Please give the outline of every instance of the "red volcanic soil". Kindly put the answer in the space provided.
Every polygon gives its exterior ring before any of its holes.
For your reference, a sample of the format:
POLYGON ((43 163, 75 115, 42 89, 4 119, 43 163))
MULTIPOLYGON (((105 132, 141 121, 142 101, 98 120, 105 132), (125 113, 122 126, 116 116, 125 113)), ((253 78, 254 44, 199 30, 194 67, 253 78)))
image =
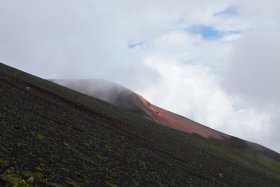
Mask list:
POLYGON ((203 137, 207 138, 211 138, 219 140, 224 140, 227 136, 227 135, 209 128, 191 120, 163 109, 160 108, 154 105, 153 105, 143 98, 143 97, 139 96, 141 103, 140 107, 143 109, 149 118, 163 125, 182 131, 193 134, 196 134, 203 137))

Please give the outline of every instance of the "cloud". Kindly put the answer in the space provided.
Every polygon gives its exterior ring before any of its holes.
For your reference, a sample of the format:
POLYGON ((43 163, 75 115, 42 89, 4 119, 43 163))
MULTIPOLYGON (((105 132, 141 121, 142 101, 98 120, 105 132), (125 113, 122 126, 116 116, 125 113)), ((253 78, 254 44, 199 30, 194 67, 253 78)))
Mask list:
MULTIPOLYGON (((208 68, 204 66, 192 64, 184 64, 177 61, 167 60, 158 56, 154 56, 146 59, 146 63, 152 68, 157 71, 160 76, 158 80, 151 83, 149 87, 138 92, 157 105, 158 105, 164 108, 192 119, 198 122, 231 135, 237 136, 249 140, 256 140, 267 145, 272 145, 273 143, 269 141, 272 137, 271 135, 272 123, 270 122, 271 118, 270 114, 264 111, 260 112, 257 108, 251 107, 237 108, 236 105, 240 104, 240 101, 236 98, 227 94, 220 85, 216 75, 208 68)), ((273 148, 279 148, 277 144, 274 144, 273 148)))
POLYGON ((207 68, 199 65, 187 64, 182 64, 179 62, 163 59, 157 55, 146 59, 146 63, 152 68, 157 71, 161 78, 154 82, 145 90, 140 91, 143 95, 156 104, 171 111, 173 111, 179 114, 186 116, 199 122, 210 126, 216 129, 223 126, 224 119, 232 109, 229 100, 219 87, 216 82, 214 74, 207 68), (215 106, 220 106, 218 111, 215 106))
MULTIPOLYGON (((251 139, 261 139, 261 142, 278 150, 280 149, 279 140, 275 141, 279 135, 275 133, 280 131, 279 121, 280 111, 279 107, 280 103, 279 95, 280 93, 280 87, 277 83, 280 73, 280 55, 278 51, 280 44, 278 34, 280 30, 280 26, 276 25, 268 25, 264 26, 255 27, 246 32, 235 45, 229 63, 228 70, 223 77, 224 79, 223 85, 229 93, 234 94, 243 100, 246 105, 255 107, 258 113, 267 113, 267 120, 263 121, 262 124, 257 125, 258 121, 253 123, 252 129, 259 127, 259 131, 264 132, 257 137, 251 139)), ((256 131, 254 134, 257 135, 256 131)))
MULTIPOLYGON (((143 84, 146 79, 153 79, 156 75, 150 70, 145 65, 141 64, 141 57, 138 50, 129 50, 127 47, 127 42, 138 38, 138 35, 144 35, 154 29, 150 27, 146 30, 143 28, 139 29, 139 33, 134 30, 138 27, 137 16, 131 16, 127 18, 123 13, 129 4, 121 3, 115 7, 121 11, 113 10, 109 4, 113 3, 109 1, 99 2, 55 1, 41 2, 29 0, 24 2, 18 1, 1 2, 0 11, 0 22, 1 26, 0 35, 0 55, 1 61, 28 72, 46 78, 97 78, 110 79, 128 86, 126 73, 132 73, 130 80, 143 84), (124 19, 123 23, 118 20, 124 19)), ((147 17, 142 20, 148 27, 149 22, 145 23, 147 17)), ((134 11, 130 9, 131 15, 134 11)))
POLYGON ((276 101, 279 102, 280 89, 280 85, 276 82, 279 77, 280 73, 280 55, 278 51, 280 45, 280 41, 278 34, 280 30, 280 26, 268 26, 264 27, 259 27, 253 28, 249 31, 243 35, 239 42, 235 45, 234 50, 231 57, 230 66, 227 73, 227 80, 226 84, 232 92, 237 92, 238 94, 242 94, 242 96, 246 97, 246 100, 250 100, 255 102, 259 102, 272 103, 276 101))

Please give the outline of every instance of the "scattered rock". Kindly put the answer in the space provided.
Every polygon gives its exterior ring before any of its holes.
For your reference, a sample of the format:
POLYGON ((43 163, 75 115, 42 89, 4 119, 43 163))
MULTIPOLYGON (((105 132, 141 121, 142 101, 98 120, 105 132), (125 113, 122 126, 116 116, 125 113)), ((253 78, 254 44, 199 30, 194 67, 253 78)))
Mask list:
POLYGON ((222 173, 218 173, 218 176, 221 178, 223 178, 223 174, 222 173))

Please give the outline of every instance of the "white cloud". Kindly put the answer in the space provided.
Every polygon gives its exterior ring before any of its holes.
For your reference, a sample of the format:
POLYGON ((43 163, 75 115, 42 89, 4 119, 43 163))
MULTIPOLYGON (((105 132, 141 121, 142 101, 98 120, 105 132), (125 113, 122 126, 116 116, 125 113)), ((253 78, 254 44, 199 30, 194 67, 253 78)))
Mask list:
POLYGON ((259 27, 253 28, 249 31, 245 33, 241 39, 236 44, 233 52, 231 56, 230 66, 227 73, 228 73, 226 77, 227 79, 226 83, 230 90, 236 92, 244 97, 248 100, 261 103, 263 102, 267 103, 276 101, 280 102, 279 98, 280 92, 280 85, 276 83, 280 73, 280 54, 278 49, 280 48, 280 40, 278 36, 280 31, 280 26, 268 26, 264 27, 259 27))
POLYGON ((149 87, 143 90, 139 90, 138 92, 157 105, 168 110, 187 117, 212 128, 217 129, 228 134, 252 141, 256 141, 275 149, 279 149, 279 145, 269 140, 277 138, 272 131, 274 125, 271 121, 271 115, 265 111, 261 111, 254 107, 241 106, 245 108, 237 108, 236 105, 242 105, 242 102, 237 98, 229 96, 220 85, 215 74, 207 67, 199 65, 187 64, 183 64, 177 61, 169 61, 164 58, 154 56, 146 59, 146 63, 160 75, 160 78, 156 81, 149 83, 149 87))
POLYGON ((188 117, 197 121, 215 128, 223 127, 225 119, 230 111, 232 110, 231 104, 226 96, 219 87, 216 82, 214 74, 208 69, 200 65, 180 64, 180 62, 172 61, 168 61, 159 57, 151 57, 146 59, 146 63, 152 68, 157 71, 160 76, 159 80, 151 83, 149 87, 145 90, 139 91, 148 99, 160 106, 169 110, 188 117))
POLYGON ((250 118, 255 120, 250 124, 245 123, 244 131, 239 132, 240 136, 247 131, 247 135, 252 141, 256 141, 279 151, 280 147, 278 131, 280 131, 279 120, 280 112, 279 108, 280 102, 279 96, 280 92, 280 87, 277 81, 279 79, 280 71, 280 55, 278 50, 280 47, 279 33, 280 29, 279 25, 259 23, 261 25, 256 25, 249 30, 247 30, 235 45, 229 59, 228 69, 223 77, 224 79, 223 85, 226 89, 228 93, 233 94, 241 98, 243 103, 256 109, 257 113, 244 116, 241 119, 245 121, 250 118))

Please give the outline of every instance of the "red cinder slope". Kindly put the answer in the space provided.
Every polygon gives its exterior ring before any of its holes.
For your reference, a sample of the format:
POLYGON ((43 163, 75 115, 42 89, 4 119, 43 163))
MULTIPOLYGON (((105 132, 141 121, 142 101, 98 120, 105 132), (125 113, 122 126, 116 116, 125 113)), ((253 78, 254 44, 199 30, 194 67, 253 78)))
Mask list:
POLYGON ((207 138, 211 138, 219 140, 223 140, 228 136, 222 133, 209 128, 191 120, 171 112, 158 107, 150 103, 146 100, 143 97, 139 96, 140 102, 141 100, 141 105, 138 106, 143 109, 150 119, 166 126, 182 131, 189 133, 198 135, 207 138))

